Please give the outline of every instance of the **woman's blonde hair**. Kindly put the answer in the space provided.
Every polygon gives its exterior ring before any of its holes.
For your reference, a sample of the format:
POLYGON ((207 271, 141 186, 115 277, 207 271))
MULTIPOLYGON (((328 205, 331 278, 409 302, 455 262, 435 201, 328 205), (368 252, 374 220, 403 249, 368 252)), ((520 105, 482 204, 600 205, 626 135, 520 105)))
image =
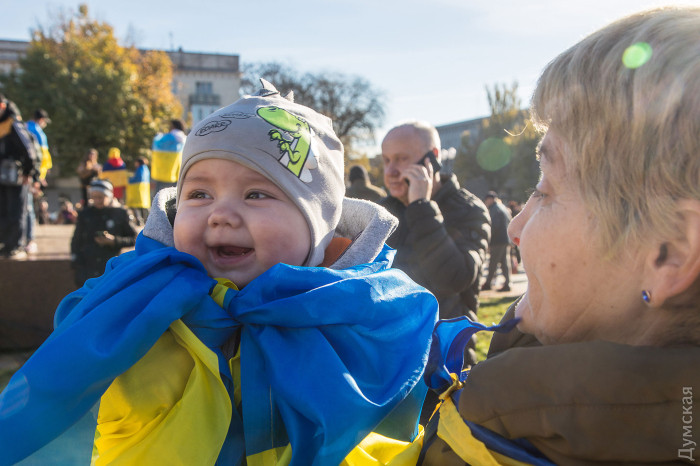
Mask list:
POLYGON ((533 121, 541 131, 553 130, 565 143, 567 173, 578 187, 583 200, 595 217, 604 249, 613 256, 621 247, 637 244, 650 234, 660 238, 673 238, 675 223, 675 201, 679 199, 700 199, 700 8, 679 8, 655 9, 623 18, 592 34, 553 60, 544 70, 532 99, 531 111, 533 121))

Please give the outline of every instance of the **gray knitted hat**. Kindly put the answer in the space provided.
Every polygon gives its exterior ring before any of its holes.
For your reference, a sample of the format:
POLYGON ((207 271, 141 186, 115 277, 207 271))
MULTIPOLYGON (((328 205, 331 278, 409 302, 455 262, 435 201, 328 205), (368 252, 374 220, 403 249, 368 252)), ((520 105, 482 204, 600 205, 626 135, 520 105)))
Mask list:
POLYGON ((215 158, 235 161, 264 175, 282 189, 289 198, 297 205, 307 221, 311 235, 311 249, 304 266, 316 266, 322 262, 325 250, 332 238, 340 217, 344 190, 343 147, 333 130, 331 120, 309 108, 295 103, 284 97, 268 82, 262 80, 263 89, 253 95, 245 96, 234 103, 215 112, 194 126, 187 139, 182 153, 182 167, 177 186, 177 196, 179 200, 184 175, 193 164, 201 160, 215 158))

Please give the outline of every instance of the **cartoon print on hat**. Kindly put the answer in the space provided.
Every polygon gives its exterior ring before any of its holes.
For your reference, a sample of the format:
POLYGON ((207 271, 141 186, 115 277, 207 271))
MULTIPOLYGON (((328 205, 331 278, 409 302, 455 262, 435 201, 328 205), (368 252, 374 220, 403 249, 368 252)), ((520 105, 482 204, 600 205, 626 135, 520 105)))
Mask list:
MULTIPOLYGON (((280 153, 278 161, 290 171, 304 182, 308 183, 312 181, 312 176, 309 170, 318 168, 316 155, 312 149, 313 145, 314 134, 309 124, 304 119, 276 106, 268 106, 257 109, 257 115, 272 126, 268 133, 271 142, 276 142, 280 153)), ((196 131, 195 136, 203 136, 226 130, 234 119, 240 120, 252 118, 256 115, 240 112, 219 114, 220 119, 210 121, 196 131)))
POLYGON ((257 112, 259 116, 277 128, 269 130, 270 141, 277 141, 282 156, 279 161, 304 182, 311 182, 312 178, 309 169, 314 169, 318 167, 316 156, 311 150, 311 142, 313 138, 313 132, 308 123, 301 118, 291 114, 285 110, 274 106, 259 108, 257 112))

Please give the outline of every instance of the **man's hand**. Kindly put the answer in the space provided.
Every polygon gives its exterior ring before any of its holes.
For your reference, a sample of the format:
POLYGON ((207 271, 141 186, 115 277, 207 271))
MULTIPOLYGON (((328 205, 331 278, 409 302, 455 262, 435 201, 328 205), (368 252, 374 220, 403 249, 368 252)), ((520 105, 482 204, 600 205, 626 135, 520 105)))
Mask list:
POLYGON ((106 231, 102 232, 103 233, 95 235, 95 241, 98 245, 103 246, 112 246, 116 245, 115 236, 106 231))
POLYGON ((432 194, 434 174, 430 161, 426 159, 423 165, 413 164, 402 171, 402 178, 408 182, 409 186, 407 195, 409 204, 420 199, 430 200, 432 194))

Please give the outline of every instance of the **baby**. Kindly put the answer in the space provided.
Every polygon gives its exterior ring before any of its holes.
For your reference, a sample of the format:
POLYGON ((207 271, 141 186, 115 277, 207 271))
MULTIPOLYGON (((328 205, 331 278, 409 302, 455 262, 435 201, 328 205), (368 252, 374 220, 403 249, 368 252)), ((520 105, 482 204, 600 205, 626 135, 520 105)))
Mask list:
MULTIPOLYGON (((95 463, 180 464, 338 464, 390 444, 416 460, 423 440, 417 422, 426 389, 422 379, 437 311, 436 298, 391 266, 394 252, 383 243, 396 226, 396 219, 372 202, 344 199, 343 150, 329 119, 282 96, 267 82, 262 90, 212 114, 194 127, 184 147, 182 168, 177 187, 160 190, 135 250, 111 260, 103 277, 89 280, 84 287, 65 298, 56 312, 56 331, 15 376, 0 397, 0 431, 12 433, 0 439, 0 451, 9 452, 9 461, 48 453, 55 444, 77 437, 78 425, 93 426, 95 463), (40 430, 27 419, 43 419, 40 430), (99 401, 96 421, 89 410, 99 401), (23 396, 40 386, 39 396, 23 396), (39 449, 70 427, 56 442, 39 449)), ((89 460, 94 448, 92 442, 83 450, 89 460)))

